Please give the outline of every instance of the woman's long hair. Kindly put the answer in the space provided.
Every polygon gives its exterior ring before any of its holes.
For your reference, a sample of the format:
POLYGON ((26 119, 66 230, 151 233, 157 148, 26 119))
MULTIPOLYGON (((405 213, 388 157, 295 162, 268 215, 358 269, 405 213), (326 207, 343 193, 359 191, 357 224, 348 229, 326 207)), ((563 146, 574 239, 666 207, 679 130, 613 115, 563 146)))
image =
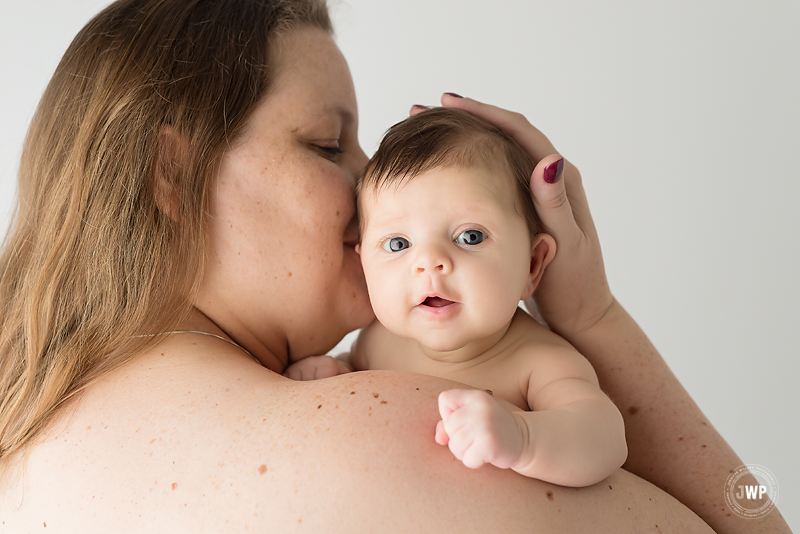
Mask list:
POLYGON ((28 132, 21 161, 15 213, 0 256, 0 473, 11 457, 28 447, 68 401, 94 381, 158 341, 139 335, 168 331, 187 313, 202 278, 209 185, 220 157, 246 126, 246 120, 271 88, 270 46, 276 36, 303 25, 332 31, 324 0, 121 0, 108 7, 84 27, 67 50, 43 96, 28 132))

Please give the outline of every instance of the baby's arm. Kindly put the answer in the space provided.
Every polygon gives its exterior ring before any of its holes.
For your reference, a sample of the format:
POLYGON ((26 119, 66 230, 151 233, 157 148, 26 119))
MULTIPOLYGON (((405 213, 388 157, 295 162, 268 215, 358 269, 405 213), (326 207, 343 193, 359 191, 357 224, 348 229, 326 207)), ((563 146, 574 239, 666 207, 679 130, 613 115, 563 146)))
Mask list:
POLYGON ((350 353, 343 353, 334 358, 330 356, 313 356, 304 358, 288 366, 283 375, 291 379, 299 381, 317 380, 331 377, 350 372, 370 369, 368 365, 367 356, 379 342, 380 330, 385 330, 376 320, 370 325, 362 329, 350 353))
POLYGON ((282 375, 293 380, 300 381, 318 380, 352 372, 352 371, 346 358, 336 358, 327 355, 313 356, 306 357, 288 366, 282 375))
POLYGON ((530 375, 527 396, 532 412, 516 412, 524 420, 525 446, 515 470, 521 474, 563 485, 578 486, 590 485, 603 480, 623 464, 627 456, 623 418, 615 405, 601 390, 594 370, 583 356, 572 348, 554 347, 538 357, 530 375))
POLYGON ((600 390, 594 370, 581 354, 570 348, 553 346, 543 350, 538 348, 527 385, 527 399, 532 412, 516 411, 509 413, 484 391, 452 390, 440 394, 439 403, 442 420, 437 428, 436 441, 447 445, 466 466, 476 468, 485 463, 513 470, 526 476, 565 486, 587 486, 601 481, 624 463, 627 453, 622 417, 616 407, 600 390))

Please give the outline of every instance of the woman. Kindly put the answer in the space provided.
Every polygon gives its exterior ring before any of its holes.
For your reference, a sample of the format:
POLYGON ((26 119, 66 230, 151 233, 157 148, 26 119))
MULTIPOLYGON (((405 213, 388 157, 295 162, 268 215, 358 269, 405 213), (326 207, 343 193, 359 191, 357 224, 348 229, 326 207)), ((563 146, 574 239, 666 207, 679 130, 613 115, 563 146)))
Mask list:
MULTIPOLYGON (((123 0, 104 11, 79 34, 55 74, 31 127, 20 172, 20 206, 2 255, 0 297, 5 304, 0 351, 0 517, 7 532, 25 532, 40 528, 86 532, 288 530, 338 531, 531 531, 710 530, 694 513, 663 491, 624 470, 590 488, 568 490, 494 469, 468 471, 432 441, 438 393, 454 384, 429 377, 391 373, 358 373, 315 382, 294 382, 279 376, 289 362, 328 350, 346 333, 372 318, 357 257, 352 183, 367 159, 357 143, 357 109, 348 67, 332 40, 325 6, 306 1, 123 0)), ((741 463, 689 400, 644 336, 608 291, 598 244, 576 169, 568 164, 562 180, 546 184, 542 170, 558 158, 548 140, 518 115, 446 94, 442 104, 472 110, 509 130, 538 162, 532 190, 543 220, 559 242, 560 263, 544 282, 536 299, 547 322, 591 359, 607 391, 628 416, 630 469, 671 492, 715 528, 735 532, 782 525, 777 512, 755 525, 724 514, 703 495, 719 486, 705 481, 741 463), (706 454, 659 438, 677 426, 708 445, 706 454), (662 387, 658 406, 645 393, 662 387)))

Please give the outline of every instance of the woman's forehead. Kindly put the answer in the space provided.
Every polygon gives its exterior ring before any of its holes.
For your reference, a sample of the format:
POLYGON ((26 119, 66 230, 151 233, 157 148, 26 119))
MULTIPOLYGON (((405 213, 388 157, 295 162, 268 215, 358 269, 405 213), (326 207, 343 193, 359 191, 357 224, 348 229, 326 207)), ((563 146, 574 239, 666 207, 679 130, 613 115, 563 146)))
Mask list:
POLYGON ((275 65, 274 85, 264 99, 252 113, 243 132, 243 141, 274 136, 279 130, 285 134, 304 134, 312 130, 318 135, 333 136, 348 128, 357 129, 358 119, 354 88, 348 67, 339 49, 327 33, 317 28, 300 28, 278 38, 273 58, 275 65))
POLYGON ((275 80, 273 89, 267 97, 305 99, 316 103, 326 111, 340 113, 343 117, 354 119, 357 111, 353 81, 345 59, 330 35, 323 30, 308 27, 294 30, 278 39, 273 60, 275 64, 275 80))

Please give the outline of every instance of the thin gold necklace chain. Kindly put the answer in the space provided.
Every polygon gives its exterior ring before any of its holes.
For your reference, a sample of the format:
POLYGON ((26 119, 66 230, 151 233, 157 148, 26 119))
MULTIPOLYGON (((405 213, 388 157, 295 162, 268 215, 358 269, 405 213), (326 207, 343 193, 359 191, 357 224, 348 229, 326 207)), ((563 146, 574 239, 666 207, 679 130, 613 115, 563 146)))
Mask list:
POLYGON ((260 365, 263 366, 261 362, 246 349, 233 341, 212 333, 201 331, 170 331, 161 333, 133 336, 136 337, 153 337, 161 335, 180 334, 195 334, 209 336, 221 340, 238 348, 244 352, 260 365))

